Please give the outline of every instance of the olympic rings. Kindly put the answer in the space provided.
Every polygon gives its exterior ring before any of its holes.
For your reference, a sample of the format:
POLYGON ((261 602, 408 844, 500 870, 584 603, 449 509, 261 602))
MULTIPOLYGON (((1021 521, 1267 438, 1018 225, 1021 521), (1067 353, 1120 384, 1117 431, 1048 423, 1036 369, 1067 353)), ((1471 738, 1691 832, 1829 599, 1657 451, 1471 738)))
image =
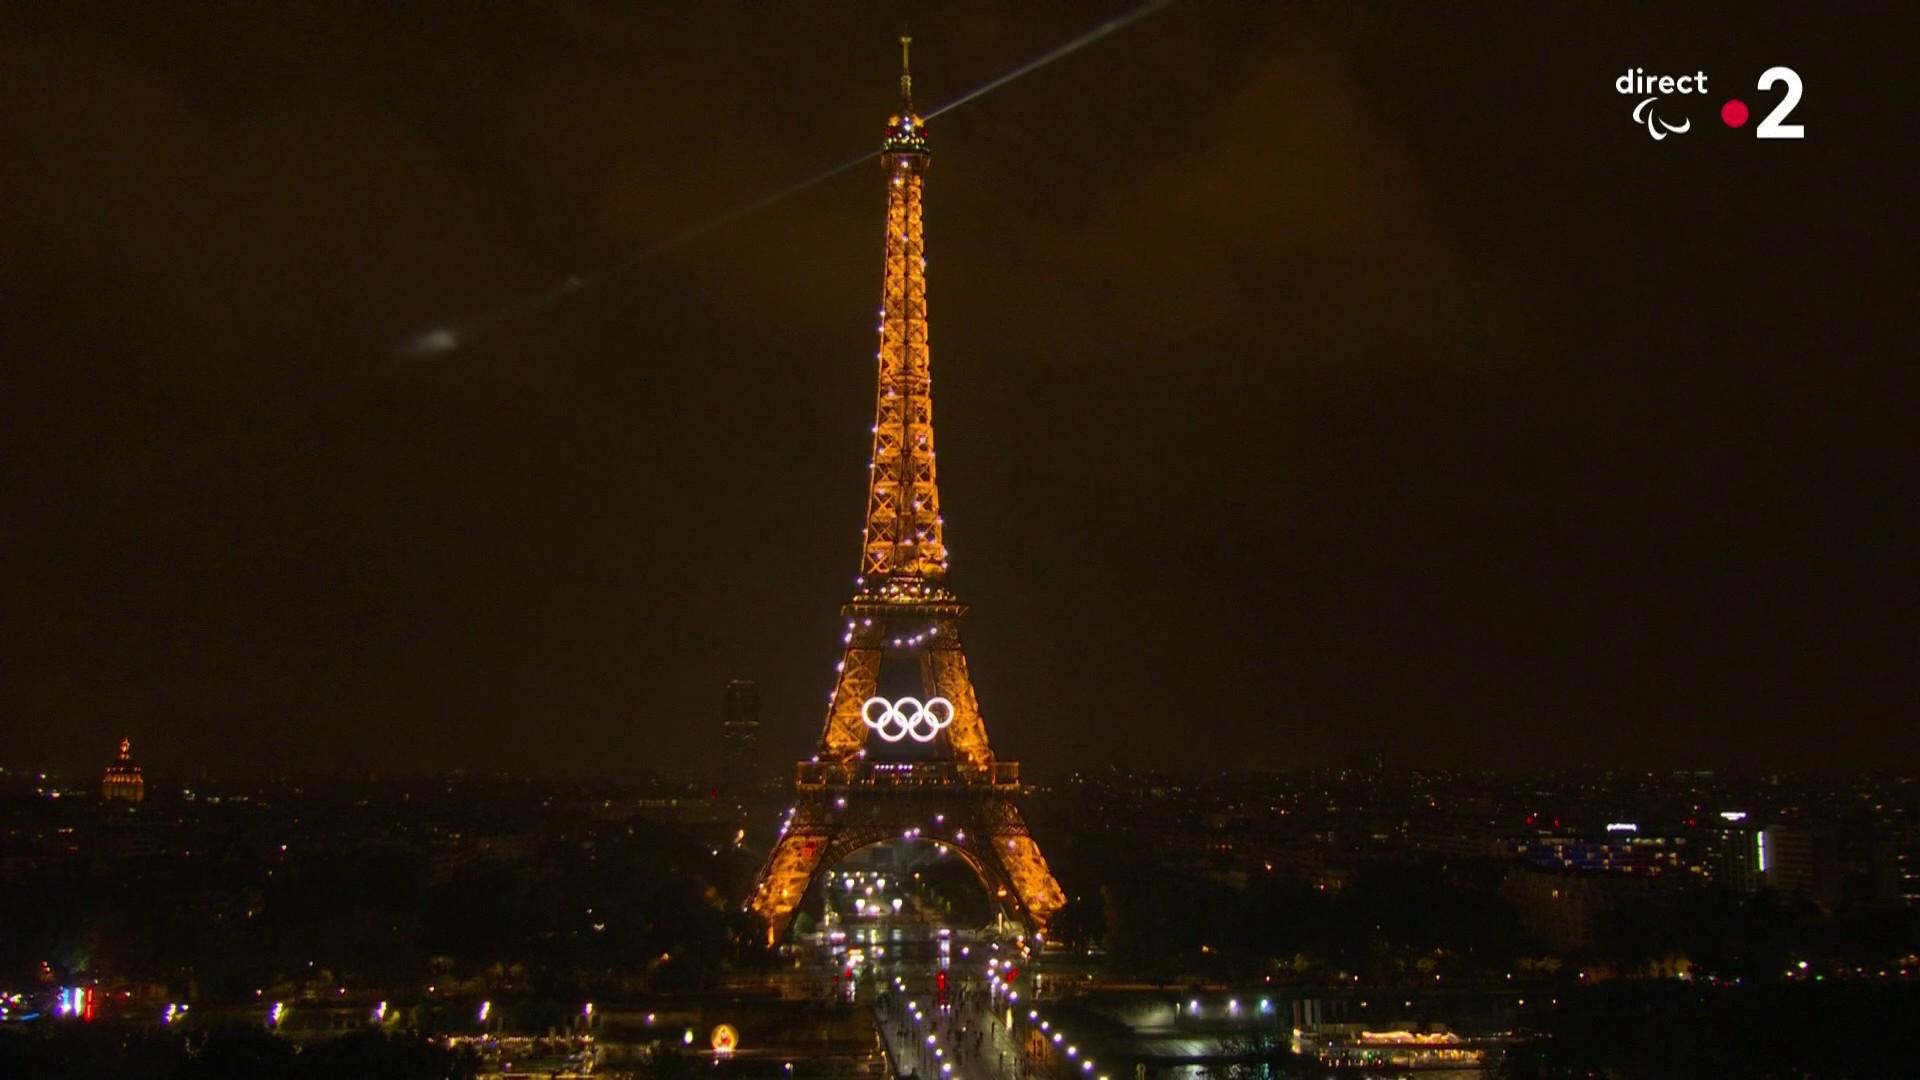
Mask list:
POLYGON ((894 701, 876 695, 866 700, 861 707, 862 721, 886 742, 895 743, 909 736, 921 744, 930 742, 953 721, 954 708, 945 697, 934 697, 923 703, 916 698, 904 697, 894 701))

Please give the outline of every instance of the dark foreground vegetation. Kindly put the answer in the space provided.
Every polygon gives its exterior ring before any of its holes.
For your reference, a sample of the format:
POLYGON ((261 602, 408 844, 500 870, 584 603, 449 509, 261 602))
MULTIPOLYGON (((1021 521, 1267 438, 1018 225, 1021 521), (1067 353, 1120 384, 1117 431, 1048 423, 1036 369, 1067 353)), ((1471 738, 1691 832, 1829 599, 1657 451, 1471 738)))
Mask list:
POLYGON ((42 1080, 422 1080, 457 1080, 475 1075, 473 1059, 418 1036, 387 1035, 372 1031, 357 1032, 297 1049, 291 1042, 249 1025, 234 1025, 199 1034, 107 1025, 75 1025, 54 1032, 0 1031, 0 1077, 42 1080))

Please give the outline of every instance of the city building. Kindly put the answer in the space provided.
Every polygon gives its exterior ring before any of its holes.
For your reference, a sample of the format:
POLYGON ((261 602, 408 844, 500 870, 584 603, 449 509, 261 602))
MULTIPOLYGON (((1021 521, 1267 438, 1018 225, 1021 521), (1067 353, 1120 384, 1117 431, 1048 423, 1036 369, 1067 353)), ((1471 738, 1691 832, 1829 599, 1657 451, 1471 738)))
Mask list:
POLYGON ((722 778, 725 786, 736 792, 750 790, 762 780, 760 757, 760 698, 757 683, 751 680, 735 679, 728 682, 724 694, 722 714, 722 778))
POLYGON ((1591 837, 1543 836, 1526 840, 1517 845, 1517 854, 1527 862, 1546 868, 1596 872, 1651 875, 1680 870, 1682 850, 1680 839, 1655 835, 1618 834, 1605 838, 1591 837))
POLYGON ((138 803, 143 801, 145 785, 141 767, 131 759, 130 739, 124 738, 120 741, 117 759, 106 767, 102 781, 101 796, 104 801, 138 803))
POLYGON ((1755 893, 1764 883, 1761 872, 1762 850, 1762 833, 1748 825, 1745 811, 1721 812, 1722 824, 1711 830, 1711 878, 1732 891, 1743 893, 1755 893))
POLYGON ((1893 852, 1893 887, 1896 898, 1909 905, 1920 905, 1920 841, 1910 829, 1895 846, 1893 852))
POLYGON ((1766 886, 1784 894, 1799 892, 1813 893, 1815 882, 1815 843, 1813 833, 1807 829, 1775 825, 1764 830, 1758 837, 1758 869, 1766 886))
POLYGON ((1648 896, 1650 880, 1645 876, 1558 870, 1525 863, 1506 872, 1498 892, 1513 906, 1521 926, 1557 954, 1592 947, 1596 922, 1603 914, 1628 900, 1648 896))

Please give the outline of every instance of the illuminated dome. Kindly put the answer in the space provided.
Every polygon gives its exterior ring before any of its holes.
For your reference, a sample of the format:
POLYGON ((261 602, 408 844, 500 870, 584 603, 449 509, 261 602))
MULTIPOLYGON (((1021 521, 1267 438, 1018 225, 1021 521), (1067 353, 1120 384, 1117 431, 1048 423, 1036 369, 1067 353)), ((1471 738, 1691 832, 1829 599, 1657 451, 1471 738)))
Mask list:
POLYGON ((121 801, 137 803, 144 799, 144 781, 141 767, 131 759, 130 739, 124 738, 120 741, 118 758, 106 767, 102 783, 102 798, 107 801, 121 801))

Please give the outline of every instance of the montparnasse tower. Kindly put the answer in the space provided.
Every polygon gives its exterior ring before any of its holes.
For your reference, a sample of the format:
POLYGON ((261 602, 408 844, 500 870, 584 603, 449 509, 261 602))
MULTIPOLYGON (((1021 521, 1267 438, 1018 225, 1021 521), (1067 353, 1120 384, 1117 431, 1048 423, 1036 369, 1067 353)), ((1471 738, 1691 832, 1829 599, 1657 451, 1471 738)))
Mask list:
POLYGON ((760 874, 748 906, 765 920, 771 939, 783 935, 814 878, 857 850, 885 841, 936 844, 963 859, 978 875, 998 910, 1039 931, 1066 900, 1014 802, 1021 789, 1017 763, 995 758, 971 679, 959 629, 967 608, 945 585, 949 560, 937 481, 930 368, 923 199, 931 153, 926 124, 913 110, 908 38, 902 37, 901 106, 887 121, 880 153, 886 184, 885 232, 874 417, 859 575, 854 594, 841 609, 845 620, 842 652, 817 752, 797 767, 794 806, 760 874))

